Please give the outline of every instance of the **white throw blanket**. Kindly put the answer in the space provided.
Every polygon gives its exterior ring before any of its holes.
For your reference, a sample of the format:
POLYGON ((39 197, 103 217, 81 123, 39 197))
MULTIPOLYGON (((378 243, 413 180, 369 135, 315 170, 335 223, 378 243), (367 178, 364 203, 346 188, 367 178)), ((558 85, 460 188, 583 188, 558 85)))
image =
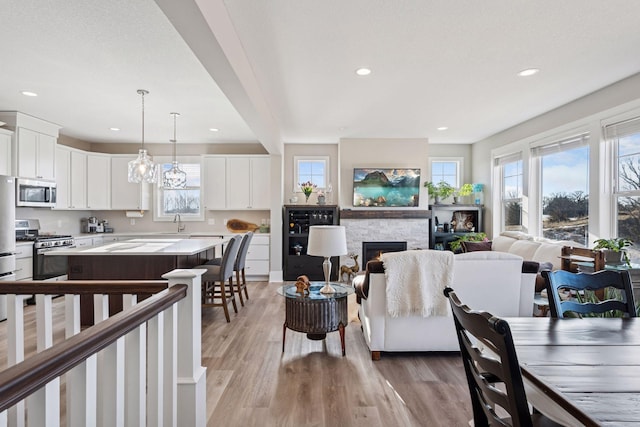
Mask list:
POLYGON ((399 252, 387 252, 380 255, 385 268, 387 309, 389 316, 394 317, 420 315, 424 317, 435 316, 445 316, 449 315, 448 306, 448 301, 443 294, 443 289, 452 284, 454 257, 451 251, 422 250, 411 250, 399 252))

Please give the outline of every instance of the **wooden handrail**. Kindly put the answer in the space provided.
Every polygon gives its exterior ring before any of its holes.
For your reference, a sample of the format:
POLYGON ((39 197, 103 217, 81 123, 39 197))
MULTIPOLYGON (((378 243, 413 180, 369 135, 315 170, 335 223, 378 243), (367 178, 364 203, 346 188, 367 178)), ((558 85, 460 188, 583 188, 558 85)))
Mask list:
POLYGON ((0 281, 0 295, 5 294, 27 295, 38 294, 52 295, 71 294, 85 295, 90 294, 141 294, 145 293, 150 294, 157 293, 167 288, 167 282, 162 280, 144 280, 122 281, 90 280, 68 280, 66 281, 54 281, 50 282, 40 281, 0 281))
POLYGON ((22 400, 54 379, 65 373, 91 356, 114 342, 121 337, 182 299, 186 297, 188 285, 178 284, 162 291, 154 295, 140 303, 105 320, 56 345, 41 352, 20 363, 0 372, 0 412, 5 410, 22 400))

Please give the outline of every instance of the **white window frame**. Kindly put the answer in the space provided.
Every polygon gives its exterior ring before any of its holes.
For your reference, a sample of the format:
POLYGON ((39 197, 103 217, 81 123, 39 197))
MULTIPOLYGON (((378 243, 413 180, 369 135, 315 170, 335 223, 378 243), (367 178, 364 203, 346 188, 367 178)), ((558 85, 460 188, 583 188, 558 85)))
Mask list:
POLYGON ((429 179, 433 184, 437 184, 440 180, 434 181, 433 178, 433 164, 439 162, 446 162, 455 163, 457 168, 456 173, 456 185, 453 187, 458 188, 462 185, 463 179, 464 157, 433 157, 429 159, 429 179))
MULTIPOLYGON (((164 214, 161 204, 163 199, 163 194, 164 189, 162 185, 162 165, 172 163, 172 157, 162 156, 155 156, 154 160, 158 165, 158 169, 160 169, 158 180, 154 185, 155 189, 155 196, 153 214, 153 221, 166 222, 173 221, 176 214, 164 214)), ((199 189, 200 205, 199 213, 195 214, 181 213, 180 218, 182 222, 199 221, 204 221, 205 216, 203 184, 204 172, 204 166, 200 156, 186 156, 177 158, 179 164, 198 164, 200 168, 200 185, 199 189)))
POLYGON ((330 178, 330 156, 294 156, 294 172, 293 193, 300 193, 302 192, 299 185, 301 183, 299 171, 300 171, 300 164, 303 162, 324 162, 324 180, 325 186, 317 186, 315 190, 316 191, 320 190, 324 191, 328 191, 328 186, 331 185, 330 178))
POLYGON ((494 157, 493 161, 495 170, 496 178, 494 181, 497 185, 494 187, 500 189, 499 194, 499 209, 497 215, 499 217, 500 231, 505 231, 506 227, 505 208, 506 203, 517 201, 519 200, 521 205, 520 231, 527 232, 527 226, 525 223, 526 216, 525 214, 526 210, 524 193, 525 179, 525 162, 522 151, 519 151, 508 154, 494 157), (504 183, 505 179, 504 170, 504 166, 518 161, 522 162, 520 189, 519 197, 507 199, 506 196, 504 183))

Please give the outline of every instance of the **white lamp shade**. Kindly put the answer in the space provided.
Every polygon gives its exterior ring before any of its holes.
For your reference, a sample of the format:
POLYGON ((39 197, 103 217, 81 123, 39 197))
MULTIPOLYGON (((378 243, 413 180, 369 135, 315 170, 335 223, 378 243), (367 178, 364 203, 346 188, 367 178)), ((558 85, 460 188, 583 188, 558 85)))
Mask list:
POLYGON ((307 254, 314 256, 322 256, 327 257, 343 255, 347 255, 346 231, 344 226, 328 225, 321 226, 311 226, 309 230, 307 254))

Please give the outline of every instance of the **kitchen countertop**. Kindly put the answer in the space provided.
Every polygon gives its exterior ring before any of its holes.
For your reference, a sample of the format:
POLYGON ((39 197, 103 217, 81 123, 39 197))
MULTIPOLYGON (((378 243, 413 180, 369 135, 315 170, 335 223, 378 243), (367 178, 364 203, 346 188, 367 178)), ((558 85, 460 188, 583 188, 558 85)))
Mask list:
MULTIPOLYGON (((181 238, 188 239, 194 237, 214 237, 225 238, 243 233, 221 232, 215 232, 207 231, 201 232, 195 231, 193 232, 125 232, 103 233, 84 233, 73 236, 76 238, 105 236, 124 237, 132 236, 135 237, 146 237, 161 238, 164 236, 170 238, 181 238)), ((262 235, 269 236, 271 233, 263 233, 255 232, 254 235, 262 235)))
POLYGON ((115 242, 92 247, 61 249, 54 251, 47 252, 46 256, 72 256, 76 255, 89 256, 140 255, 159 255, 188 256, 197 254, 204 251, 226 243, 230 239, 211 238, 213 239, 183 239, 161 238, 150 238, 148 239, 133 239, 121 242, 115 242))

